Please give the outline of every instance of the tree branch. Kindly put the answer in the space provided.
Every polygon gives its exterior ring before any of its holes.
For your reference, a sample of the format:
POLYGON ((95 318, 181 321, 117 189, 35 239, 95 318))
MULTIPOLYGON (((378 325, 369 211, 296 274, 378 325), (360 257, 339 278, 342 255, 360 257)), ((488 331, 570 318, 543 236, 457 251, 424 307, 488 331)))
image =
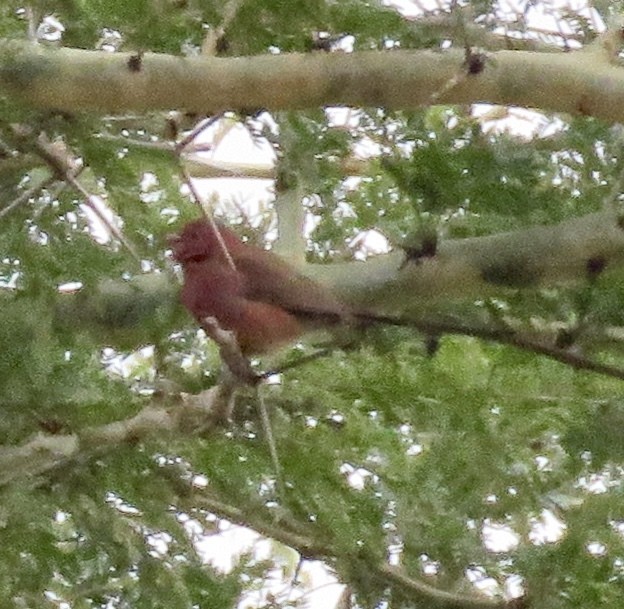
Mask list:
POLYGON ((39 435, 22 445, 0 448, 0 487, 19 479, 38 477, 71 461, 101 453, 126 443, 132 443, 168 433, 188 435, 189 431, 202 432, 216 424, 212 419, 213 410, 220 408, 219 399, 219 387, 215 387, 196 396, 188 396, 169 408, 152 405, 144 408, 132 417, 97 427, 89 427, 73 434, 39 435))
POLYGON ((481 237, 441 241, 434 256, 406 262, 404 252, 398 249, 389 254, 370 258, 364 263, 337 263, 330 265, 309 265, 304 271, 315 279, 329 286, 350 303, 371 310, 405 311, 422 309, 423 305, 453 298, 480 298, 503 293, 508 290, 536 289, 572 283, 582 283, 597 276, 593 271, 614 270, 624 265, 624 226, 620 210, 609 209, 547 226, 539 226, 481 237))
MULTIPOLYGON (((510 345, 547 356, 575 368, 623 378, 622 369, 595 361, 571 350, 559 348, 551 337, 546 341, 543 334, 514 329, 422 318, 422 310, 436 300, 479 297, 503 293, 507 290, 532 289, 574 281, 578 283, 594 279, 602 269, 617 269, 624 263, 624 233, 618 213, 612 209, 553 225, 483 237, 441 242, 434 257, 404 263, 405 253, 397 252, 369 259, 366 263, 308 265, 302 270, 328 286, 357 310, 368 312, 358 315, 363 322, 390 313, 389 320, 399 318, 394 324, 413 327, 427 334, 462 334, 510 345)), ((113 331, 118 323, 124 339, 132 327, 140 327, 141 320, 150 316, 161 320, 163 332, 175 329, 166 325, 167 320, 180 324, 179 307, 176 302, 176 287, 164 276, 146 276, 135 282, 107 282, 98 295, 79 294, 75 297, 63 295, 57 317, 70 323, 73 329, 82 324, 86 330, 102 325, 113 331), (123 312, 119 321, 117 311, 123 312)))
MULTIPOLYGON (((273 539, 296 550, 305 559, 332 559, 339 564, 341 558, 351 564, 363 561, 362 556, 340 557, 339 552, 330 540, 317 541, 327 536, 328 530, 320 532, 313 525, 302 524, 283 513, 276 518, 275 513, 268 514, 256 505, 246 509, 233 506, 204 494, 197 493, 183 500, 183 510, 188 500, 188 508, 203 508, 238 525, 251 528, 262 535, 273 539)), ((393 567, 384 563, 377 564, 368 561, 362 567, 369 575, 381 583, 396 589, 413 599, 441 609, 503 609, 512 605, 508 602, 483 596, 451 593, 433 586, 404 572, 401 568, 393 567)))
POLYGON ((0 44, 0 92, 37 107, 69 112, 88 111, 117 113, 178 108, 209 114, 244 107, 264 108, 271 110, 314 108, 330 105, 381 106, 391 109, 412 109, 429 104, 435 92, 446 91, 435 101, 447 104, 463 104, 477 102, 530 107, 576 115, 589 115, 612 122, 624 122, 624 71, 601 52, 546 53, 519 51, 493 52, 482 72, 458 80, 466 55, 458 51, 375 51, 346 54, 291 54, 267 55, 243 58, 179 57, 155 53, 144 53, 139 71, 131 68, 133 53, 110 53, 67 48, 51 49, 20 41, 2 40, 0 44), (446 87, 455 78, 457 86, 446 87))

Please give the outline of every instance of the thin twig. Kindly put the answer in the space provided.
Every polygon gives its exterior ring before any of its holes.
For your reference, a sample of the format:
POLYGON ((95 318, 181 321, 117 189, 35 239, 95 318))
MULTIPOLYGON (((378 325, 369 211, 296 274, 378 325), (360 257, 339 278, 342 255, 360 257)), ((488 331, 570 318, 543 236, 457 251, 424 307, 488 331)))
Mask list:
POLYGON ((221 232, 214 219, 212 213, 207 213, 204 207, 202 197, 196 188, 188 171, 184 165, 180 163, 180 170, 188 186, 192 196, 203 214, 205 219, 210 225, 213 232, 217 239, 220 248, 228 264, 232 270, 236 271, 236 265, 223 239, 221 232))
POLYGON ((41 132, 36 138, 32 138, 32 131, 27 127, 17 125, 13 127, 13 134, 23 140, 32 140, 35 151, 48 165, 52 170, 55 178, 65 181, 85 198, 85 203, 89 208, 107 228, 114 237, 118 239, 140 265, 140 257, 132 245, 125 237, 117 226, 104 216, 94 201, 93 195, 88 192, 76 178, 84 168, 75 162, 64 145, 59 145, 50 141, 45 133, 41 132))
POLYGON ((331 355, 335 350, 334 348, 328 347, 298 358, 297 359, 267 371, 261 373, 260 376, 261 380, 266 380, 272 376, 280 374, 292 369, 295 369, 306 364, 331 355))
POLYGON ((206 333, 217 345, 219 349, 220 356, 222 360, 240 384, 250 386, 256 386, 262 378, 255 372, 248 359, 243 355, 233 332, 223 329, 219 324, 217 319, 213 317, 206 317, 201 320, 201 327, 206 333))
POLYGON ((23 204, 27 203, 32 198, 44 189, 48 187, 56 181, 57 177, 53 175, 46 178, 41 182, 25 191, 0 211, 0 219, 3 218, 23 204))
POLYGON ((178 157, 180 169, 183 178, 186 183, 193 198, 211 227, 215 235, 229 266, 236 271, 236 266, 230 253, 223 239, 220 231, 211 213, 207 213, 203 203, 203 199, 199 192, 196 188, 190 175, 182 160, 182 153, 186 147, 190 143, 201 133, 221 118, 221 114, 214 116, 194 128, 188 135, 175 145, 175 151, 178 157))
POLYGON ((355 313, 355 318, 372 323, 386 323, 394 326, 415 328, 426 334, 437 335, 451 334, 469 336, 516 347, 523 350, 546 356, 579 370, 585 370, 624 380, 624 369, 619 367, 594 361, 572 351, 524 337, 516 331, 508 328, 497 329, 467 325, 459 323, 434 320, 415 320, 355 313))
MULTIPOLYGON (((256 387, 256 395, 263 431, 266 437, 275 472, 279 493, 283 491, 282 472, 267 407, 263 396, 257 388, 263 377, 255 372, 247 358, 243 355, 233 332, 221 328, 216 318, 212 317, 202 319, 201 326, 209 337, 218 345, 220 356, 226 367, 239 383, 256 387)), ((233 403, 230 399, 229 405, 220 416, 222 420, 217 423, 230 419, 233 403)))
POLYGON ((278 495, 282 495, 284 490, 282 472, 282 470, 279 459, 275 439, 273 433, 270 419, 264 398, 258 388, 256 393, 263 431, 266 437, 272 462, 274 467, 277 484, 278 495))
POLYGON ((217 114, 204 121, 202 121, 181 140, 175 144, 175 151, 179 154, 181 154, 191 142, 197 138, 197 136, 209 128, 218 120, 222 117, 222 114, 217 114))
POLYGON ((89 208, 107 228, 115 238, 119 240, 140 265, 141 259, 134 247, 125 237, 119 228, 104 215, 99 208, 94 199, 94 195, 90 194, 73 175, 68 175, 65 180, 85 198, 85 203, 89 208))
MULTIPOLYGON (((543 355, 579 370, 584 370, 624 380, 624 368, 591 360, 581 354, 541 341, 525 337, 515 329, 507 328, 494 328, 482 326, 471 326, 458 322, 427 319, 423 320, 372 314, 360 312, 352 312, 351 317, 364 325, 383 324, 397 327, 412 328, 430 336, 455 335, 469 336, 492 342, 509 345, 522 350, 543 355)), ((271 376, 300 366, 330 354, 332 349, 324 349, 278 368, 265 372, 259 376, 263 380, 271 376)), ((300 314, 313 315, 320 319, 328 314, 324 312, 290 308, 285 310, 295 315, 300 314)), ((331 321, 334 321, 335 315, 331 313, 331 321)))

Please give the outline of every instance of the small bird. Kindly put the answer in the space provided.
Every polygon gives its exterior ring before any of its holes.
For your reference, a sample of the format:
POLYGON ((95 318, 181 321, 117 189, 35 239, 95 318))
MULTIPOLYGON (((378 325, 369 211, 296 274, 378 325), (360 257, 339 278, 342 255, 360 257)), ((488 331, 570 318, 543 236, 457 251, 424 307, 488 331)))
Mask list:
POLYGON ((274 351, 294 341, 307 331, 349 322, 349 308, 332 295, 330 291, 299 273, 277 255, 253 245, 242 242, 234 232, 220 224, 213 225, 204 218, 186 224, 179 235, 170 239, 174 259, 182 265, 184 281, 181 297, 182 303, 200 323, 207 317, 214 317, 223 328, 234 332, 241 351, 246 355, 261 354, 274 351), (214 225, 219 230, 226 252, 216 235, 214 225))

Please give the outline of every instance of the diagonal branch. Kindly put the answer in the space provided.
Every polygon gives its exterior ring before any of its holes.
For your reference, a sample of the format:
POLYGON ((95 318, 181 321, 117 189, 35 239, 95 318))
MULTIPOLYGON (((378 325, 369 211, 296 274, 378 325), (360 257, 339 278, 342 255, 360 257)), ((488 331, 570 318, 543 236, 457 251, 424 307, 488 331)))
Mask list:
POLYGON ((195 396, 188 396, 169 408, 155 405, 145 407, 132 417, 97 427, 89 427, 73 434, 39 435, 22 445, 4 447, 0 448, 0 487, 21 479, 35 479, 38 477, 78 459, 85 458, 111 450, 122 444, 131 443, 166 434, 176 434, 187 435, 191 432, 197 433, 204 432, 218 422, 212 419, 214 408, 219 408, 220 390, 216 387, 195 396))
POLYGON ((275 513, 268 514, 261 507, 254 505, 247 509, 233 506, 206 494, 194 494, 181 499, 182 509, 203 508, 238 525, 248 527, 265 536, 273 539, 296 550, 303 558, 327 560, 340 564, 342 558, 346 564, 362 563, 362 570, 379 582, 393 588, 412 599, 443 609, 504 609, 512 606, 512 602, 475 595, 452 593, 433 586, 406 573, 403 569, 363 558, 361 554, 357 556, 340 556, 340 552, 328 537, 329 533, 326 529, 320 531, 312 524, 302 524, 283 512, 276 519, 275 513))
POLYGON ((141 260, 133 245, 127 240, 120 229, 103 214, 93 195, 87 191, 77 178, 78 173, 82 170, 81 166, 77 165, 64 146, 57 145, 50 141, 43 131, 36 139, 34 146, 41 158, 46 161, 58 178, 63 180, 84 197, 87 206, 107 229, 128 251, 140 265, 141 260))

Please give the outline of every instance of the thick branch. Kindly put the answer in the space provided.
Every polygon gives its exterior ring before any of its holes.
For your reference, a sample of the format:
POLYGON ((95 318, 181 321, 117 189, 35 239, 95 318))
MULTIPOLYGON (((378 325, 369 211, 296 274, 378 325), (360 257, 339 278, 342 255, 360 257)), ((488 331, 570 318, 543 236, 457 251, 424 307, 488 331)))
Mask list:
MULTIPOLYGON (((398 251, 362 262, 325 265, 307 265, 302 271, 330 287, 354 306, 376 313, 383 312, 419 320, 423 311, 438 300, 465 299, 500 294, 510 289, 534 289, 594 279, 599 272, 619 269, 624 262, 624 230, 620 228, 618 214, 613 210, 588 215, 552 226, 538 227, 484 237, 440 242, 435 256, 405 263, 405 253, 398 251)), ((183 312, 177 302, 178 287, 165 275, 147 275, 128 282, 105 281, 95 292, 84 291, 77 295, 61 295, 57 321, 71 329, 101 330, 107 333, 107 340, 114 340, 116 330, 122 339, 140 344, 172 331, 183 322, 183 312)), ((532 350, 515 339, 501 341, 532 350)), ((485 339, 498 340, 497 336, 479 335, 485 339)), ((435 331, 424 323, 423 331, 435 331)), ((443 333, 453 329, 438 328, 443 333)), ((505 331, 503 338, 511 336, 505 331)))
POLYGON ((443 241, 438 246, 435 256, 405 263, 405 254, 401 251, 369 259, 366 263, 352 263, 314 266, 309 273, 316 279, 331 286, 351 302, 375 310, 418 310, 423 304, 451 298, 472 298, 498 294, 507 289, 533 289, 585 281, 593 278, 604 269, 613 270, 621 267, 624 262, 624 234, 619 213, 613 209, 547 226, 540 226, 482 237, 443 241))
POLYGON ((88 111, 118 113, 133 110, 185 109, 205 113, 214 113, 233 108, 265 108, 272 110, 314 108, 330 105, 381 106, 390 109, 409 109, 433 103, 460 103, 483 102, 539 108, 552 111, 595 116, 613 122, 624 122, 624 70, 616 65, 603 52, 547 53, 516 51, 500 51, 492 54, 479 74, 467 75, 462 51, 376 51, 347 54, 289 54, 236 58, 193 57, 186 58, 154 53, 143 54, 140 70, 132 69, 131 53, 111 53, 64 48, 50 49, 28 43, 4 40, 0 45, 0 92, 36 106, 69 112, 88 111))

